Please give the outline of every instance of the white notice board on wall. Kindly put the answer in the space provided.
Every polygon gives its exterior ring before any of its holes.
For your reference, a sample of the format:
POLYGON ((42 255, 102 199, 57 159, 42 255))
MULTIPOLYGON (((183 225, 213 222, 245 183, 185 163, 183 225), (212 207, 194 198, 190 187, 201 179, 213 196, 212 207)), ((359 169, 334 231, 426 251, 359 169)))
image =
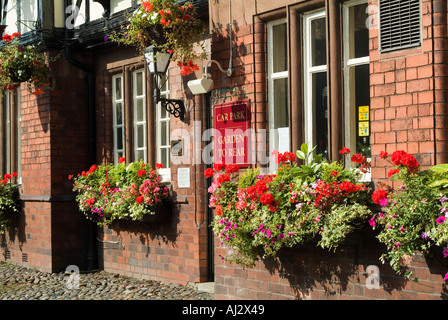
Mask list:
POLYGON ((190 168, 178 168, 177 170, 178 184, 178 188, 190 188, 190 168))

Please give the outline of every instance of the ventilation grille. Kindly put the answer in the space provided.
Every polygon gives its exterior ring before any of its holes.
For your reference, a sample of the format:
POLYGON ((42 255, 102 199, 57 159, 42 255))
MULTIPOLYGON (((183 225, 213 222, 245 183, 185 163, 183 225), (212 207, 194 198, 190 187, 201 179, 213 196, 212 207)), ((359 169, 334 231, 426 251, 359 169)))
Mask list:
POLYGON ((384 52, 407 48, 421 45, 421 29, 420 0, 379 0, 380 8, 379 7, 380 18, 380 37, 381 51, 384 52))

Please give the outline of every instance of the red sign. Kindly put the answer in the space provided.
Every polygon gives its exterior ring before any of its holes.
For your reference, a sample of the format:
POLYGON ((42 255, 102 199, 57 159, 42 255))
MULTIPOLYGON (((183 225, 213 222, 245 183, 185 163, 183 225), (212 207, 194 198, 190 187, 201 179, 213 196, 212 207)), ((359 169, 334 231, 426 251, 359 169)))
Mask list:
POLYGON ((214 106, 213 111, 214 143, 214 163, 237 164, 240 166, 248 166, 250 157, 250 103, 247 99, 243 101, 235 102, 217 105, 214 106))

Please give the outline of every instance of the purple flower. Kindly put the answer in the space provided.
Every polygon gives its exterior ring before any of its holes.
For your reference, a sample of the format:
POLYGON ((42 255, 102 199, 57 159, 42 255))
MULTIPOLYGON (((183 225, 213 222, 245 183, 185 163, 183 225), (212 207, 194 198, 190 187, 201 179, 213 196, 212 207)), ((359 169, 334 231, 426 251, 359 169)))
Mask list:
POLYGON ((444 258, 448 257, 448 247, 444 248, 443 252, 444 258))
POLYGON ((26 50, 21 46, 19 46, 18 49, 23 52, 26 50))
POLYGON ((107 35, 104 36, 104 41, 106 42, 108 39, 107 35))
POLYGON ((284 239, 285 235, 284 237, 284 234, 279 234, 278 237, 280 239, 284 239))

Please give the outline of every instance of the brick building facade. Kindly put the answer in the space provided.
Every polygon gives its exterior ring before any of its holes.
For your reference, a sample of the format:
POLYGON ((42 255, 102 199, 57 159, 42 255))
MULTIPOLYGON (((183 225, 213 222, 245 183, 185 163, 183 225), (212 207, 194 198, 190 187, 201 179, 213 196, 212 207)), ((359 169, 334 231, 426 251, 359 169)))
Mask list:
POLYGON ((303 141, 312 142, 331 159, 339 159, 338 150, 345 146, 367 153, 372 163, 371 182, 384 181, 388 175, 386 165, 379 157, 379 152, 401 149, 414 154, 424 167, 448 161, 445 121, 448 8, 445 0, 404 1, 417 11, 418 38, 404 32, 400 36, 411 43, 402 47, 391 37, 387 44, 378 27, 380 0, 226 1, 192 1, 198 6, 201 18, 209 24, 210 36, 204 39, 210 59, 218 62, 224 70, 232 68, 231 77, 206 61, 198 61, 200 72, 183 78, 174 64, 170 67, 168 85, 162 93, 172 98, 183 98, 188 112, 183 120, 161 113, 159 106, 152 101, 152 80, 136 50, 114 44, 106 38, 111 30, 124 23, 124 12, 136 5, 135 1, 109 1, 108 17, 94 16, 93 9, 100 4, 85 0, 86 17, 79 29, 69 30, 57 18, 58 6, 67 7, 69 2, 40 0, 37 7, 38 32, 25 33, 27 41, 43 40, 45 51, 62 56, 52 64, 57 84, 55 90, 37 98, 29 94, 23 85, 3 106, 17 110, 19 128, 13 126, 12 144, 9 161, 2 159, 3 170, 19 170, 21 179, 21 200, 23 207, 15 228, 1 238, 2 259, 52 272, 64 270, 68 265, 77 265, 83 270, 96 268, 141 278, 181 283, 215 281, 216 299, 446 299, 446 285, 442 275, 447 262, 417 255, 409 264, 421 279, 417 284, 400 278, 378 260, 382 249, 369 228, 359 230, 335 253, 328 253, 312 245, 286 250, 275 260, 264 260, 251 269, 221 263, 219 256, 228 253, 207 227, 214 214, 208 205, 208 183, 203 173, 209 164, 201 157, 209 142, 202 134, 213 127, 212 114, 214 106, 241 101, 249 102, 251 117, 250 127, 256 132, 255 146, 258 153, 253 164, 268 172, 275 170, 268 158, 273 150, 297 150, 303 141), (87 222, 77 208, 68 175, 83 171, 93 163, 115 162, 121 149, 128 161, 134 161, 136 123, 132 119, 134 102, 141 98, 145 109, 145 160, 153 165, 166 159, 164 175, 174 196, 167 220, 150 223, 121 221, 110 227, 97 227, 87 222), (206 94, 192 95, 187 82, 201 77, 205 65, 214 82, 212 90, 206 94), (366 289, 367 267, 372 265, 380 267, 381 285, 379 289, 366 289), (163 153, 176 139, 183 139, 186 153, 181 156, 171 153, 171 161, 163 157, 163 153), (357 118, 359 106, 369 107, 367 134, 360 134, 361 125, 357 118), (119 124, 113 111, 118 104, 123 106, 124 122, 119 124), (114 138, 122 124, 123 148, 118 147, 114 138), (161 135, 167 123, 170 138, 164 142, 161 135), (132 94, 136 87, 143 88, 143 97, 132 94))

